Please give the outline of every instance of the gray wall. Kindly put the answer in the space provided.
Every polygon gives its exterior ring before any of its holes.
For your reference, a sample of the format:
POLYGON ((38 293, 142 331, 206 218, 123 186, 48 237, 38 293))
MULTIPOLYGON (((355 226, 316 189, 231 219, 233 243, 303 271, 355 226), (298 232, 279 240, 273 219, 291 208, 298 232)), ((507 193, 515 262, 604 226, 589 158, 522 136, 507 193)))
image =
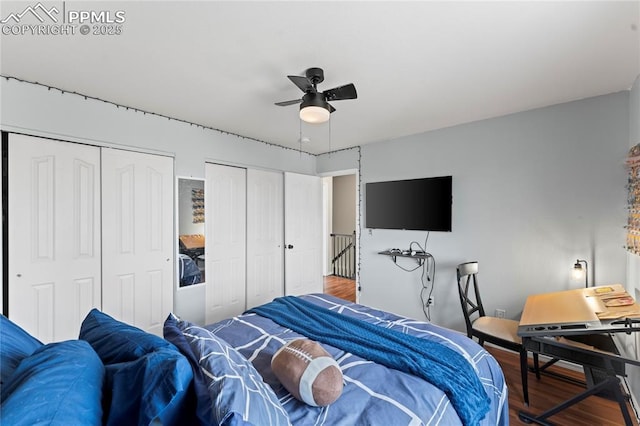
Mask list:
MULTIPOLYGON (((317 157, 295 151, 161 117, 115 106, 111 104, 56 90, 33 84, 2 78, 0 82, 1 101, 0 130, 10 131, 74 142, 87 143, 92 145, 122 148, 168 155, 175 158, 175 176, 203 178, 206 161, 315 175, 317 157)), ((204 323, 204 285, 176 289, 174 301, 174 312, 188 320, 200 323, 204 323)))
POLYGON ((332 207, 333 205, 332 233, 343 234, 351 234, 355 231, 356 221, 356 175, 344 175, 333 177, 333 190, 332 192, 333 198, 332 207))
MULTIPOLYGON (((358 160, 348 153, 332 153, 338 168, 360 163, 362 192, 366 182, 448 175, 453 175, 453 233, 431 232, 426 249, 436 258, 435 303, 430 316, 435 323, 460 330, 465 329, 456 289, 455 266, 462 262, 476 259, 480 262, 480 280, 485 304, 491 314, 498 308, 506 309, 507 317, 517 318, 528 294, 579 288, 583 283, 572 282, 570 270, 576 259, 588 259, 592 282, 599 284, 625 282, 626 255, 623 249, 626 199, 624 159, 629 145, 629 92, 613 94, 534 110, 364 146, 358 160)), ((408 273, 395 266, 390 258, 376 254, 382 250, 394 247, 407 248, 413 240, 424 244, 427 232, 361 229, 360 302, 416 318, 423 318, 419 296, 421 287, 419 271, 408 273)), ((333 167, 325 154, 318 159, 319 172, 326 173, 333 167)), ((401 266, 412 268, 416 262, 405 259, 401 266)), ((362 207, 366 201, 366 195, 362 194, 362 207)), ((367 215, 361 208, 361 218, 367 215)))

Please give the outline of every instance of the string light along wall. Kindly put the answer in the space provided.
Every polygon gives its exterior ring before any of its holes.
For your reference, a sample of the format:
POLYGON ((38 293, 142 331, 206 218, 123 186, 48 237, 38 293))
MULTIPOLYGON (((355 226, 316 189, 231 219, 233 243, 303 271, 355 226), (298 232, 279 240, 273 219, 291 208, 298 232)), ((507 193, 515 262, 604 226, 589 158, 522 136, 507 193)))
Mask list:
MULTIPOLYGON (((122 105, 114 102, 72 91, 61 89, 56 87, 22 79, 15 77, 0 74, 0 78, 4 78, 7 82, 14 81, 24 84, 29 84, 46 88, 50 91, 54 91, 58 92, 62 95, 68 94, 80 97, 86 100, 96 101, 111 105, 119 109, 121 108, 126 110, 162 118, 180 123, 187 124, 206 130, 214 131, 219 133, 237 137, 246 140, 250 140, 286 150, 291 150, 317 157, 325 154, 315 154, 308 152, 302 150, 302 144, 299 150, 275 144, 258 139, 237 134, 212 127, 199 124, 144 110, 139 108, 122 105)), ((331 151, 331 128, 329 124, 329 152, 325 153, 330 155, 338 152, 357 149, 358 155, 357 165, 358 173, 358 187, 361 188, 362 181, 361 168, 361 146, 347 148, 331 151)), ((358 244, 357 267, 357 278, 359 283, 359 278, 361 263, 361 243, 359 240, 358 244)), ((362 212, 362 191, 358 190, 359 196, 358 201, 359 211, 362 212)), ((302 138, 302 128, 299 129, 300 143, 302 138)), ((362 232, 362 225, 358 227, 362 232)), ((359 284, 358 291, 362 290, 359 284)))
MULTIPOLYGON (((404 271, 410 273, 420 270, 420 295, 421 307, 427 321, 431 321, 431 309, 433 306, 433 292, 435 287, 436 273, 436 262, 434 257, 431 253, 427 252, 428 241, 430 233, 428 231, 423 244, 412 240, 409 246, 409 251, 415 250, 424 254, 419 258, 402 257, 414 261, 418 261, 417 265, 408 269, 394 261, 395 266, 404 271)), ((362 184, 363 180, 362 157, 361 147, 358 145, 358 158, 357 162, 358 176, 358 209, 359 213, 358 222, 358 228, 360 237, 358 241, 357 265, 356 272, 358 286, 357 291, 362 291, 362 284, 360 280, 361 262, 362 257, 361 253, 363 225, 363 195, 364 189, 362 184)), ((370 235, 372 231, 369 229, 370 235)))
POLYGON ((185 120, 176 118, 130 106, 123 105, 107 100, 92 96, 87 95, 73 91, 66 90, 56 87, 11 76, 1 75, 0 73, 0 78, 3 78, 7 81, 14 81, 25 84, 29 84, 46 88, 50 91, 54 91, 58 92, 62 95, 68 94, 80 97, 86 100, 97 101, 114 106, 118 109, 124 109, 124 110, 167 119, 167 120, 190 125, 205 130, 209 130, 243 139, 261 143, 286 150, 299 151, 306 154, 317 157, 319 155, 304 151, 293 148, 271 143, 257 138, 249 137, 208 126, 203 125, 185 120))

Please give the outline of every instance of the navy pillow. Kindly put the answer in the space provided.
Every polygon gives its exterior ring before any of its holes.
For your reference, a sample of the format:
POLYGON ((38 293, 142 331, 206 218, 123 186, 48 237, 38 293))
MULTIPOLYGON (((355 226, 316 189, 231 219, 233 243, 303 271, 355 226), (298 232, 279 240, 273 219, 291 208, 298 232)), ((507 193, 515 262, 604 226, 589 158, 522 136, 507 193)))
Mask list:
POLYGON ((164 325, 164 336, 182 350, 194 369, 194 383, 198 400, 197 405, 198 418, 204 423, 228 426, 245 425, 290 425, 289 416, 271 388, 264 382, 262 377, 249 361, 225 341, 206 329, 179 319, 173 315, 169 315, 164 325))
POLYGON ((199 361, 192 351, 189 343, 183 334, 181 329, 177 325, 179 320, 171 313, 164 324, 163 333, 165 338, 176 346, 189 362, 194 375, 193 386, 196 401, 196 415, 200 423, 206 425, 211 424, 212 419, 211 406, 207 385, 203 373, 200 368, 199 361))
POLYGON ((24 358, 4 387, 2 406, 0 413, 0 425, 33 425, 37 424, 58 425, 100 425, 102 420, 101 393, 104 374, 104 367, 98 356, 87 342, 76 340, 47 344, 35 351, 31 356, 24 358))
POLYGON ((0 389, 4 395, 4 385, 11 376, 21 360, 32 354, 37 349, 44 345, 3 315, 0 315, 0 389))
POLYGON ((159 336, 153 335, 133 326, 116 320, 110 316, 94 308, 88 314, 81 325, 80 338, 89 342, 94 348, 104 363, 109 364, 136 360, 143 355, 161 348, 176 349, 173 345, 159 336))
POLYGON ((191 424, 195 416, 191 391, 193 373, 188 361, 171 343, 159 337, 117 320, 93 308, 81 325, 80 338, 89 341, 106 366, 105 395, 103 399, 106 413, 105 424, 112 425, 191 424))
POLYGON ((164 424, 168 425, 177 424, 183 425, 192 423, 194 406, 189 404, 187 396, 192 379, 192 370, 187 360, 178 351, 162 348, 147 354, 134 361, 122 363, 107 365, 106 369, 111 396, 111 402, 107 424, 112 425, 138 424, 142 425, 157 424, 164 424))

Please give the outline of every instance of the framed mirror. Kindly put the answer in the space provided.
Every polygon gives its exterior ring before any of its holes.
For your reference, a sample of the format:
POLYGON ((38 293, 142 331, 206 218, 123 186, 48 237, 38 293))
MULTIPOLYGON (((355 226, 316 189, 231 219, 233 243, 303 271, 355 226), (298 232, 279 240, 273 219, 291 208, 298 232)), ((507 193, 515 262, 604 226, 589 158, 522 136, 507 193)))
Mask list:
POLYGON ((178 260, 178 279, 179 287, 185 287, 205 282, 205 202, 204 179, 178 178, 178 245, 179 249, 178 260))

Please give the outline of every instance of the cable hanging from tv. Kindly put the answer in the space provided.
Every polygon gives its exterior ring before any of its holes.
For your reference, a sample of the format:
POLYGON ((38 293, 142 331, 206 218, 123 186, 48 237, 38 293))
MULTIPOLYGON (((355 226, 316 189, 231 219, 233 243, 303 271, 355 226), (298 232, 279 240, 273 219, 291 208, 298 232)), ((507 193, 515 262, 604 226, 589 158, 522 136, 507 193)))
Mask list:
POLYGON ((435 259, 431 254, 426 251, 429 235, 428 231, 423 247, 416 241, 411 242, 408 250, 404 250, 393 248, 378 253, 384 255, 391 256, 393 261, 396 266, 406 272, 413 272, 421 268, 422 270, 420 277, 421 288, 420 292, 421 306, 424 314, 428 321, 431 321, 430 309, 433 304, 433 292, 435 284, 435 274, 436 270, 435 259), (413 268, 406 268, 398 263, 397 258, 399 257, 410 258, 414 259, 419 263, 413 268))

